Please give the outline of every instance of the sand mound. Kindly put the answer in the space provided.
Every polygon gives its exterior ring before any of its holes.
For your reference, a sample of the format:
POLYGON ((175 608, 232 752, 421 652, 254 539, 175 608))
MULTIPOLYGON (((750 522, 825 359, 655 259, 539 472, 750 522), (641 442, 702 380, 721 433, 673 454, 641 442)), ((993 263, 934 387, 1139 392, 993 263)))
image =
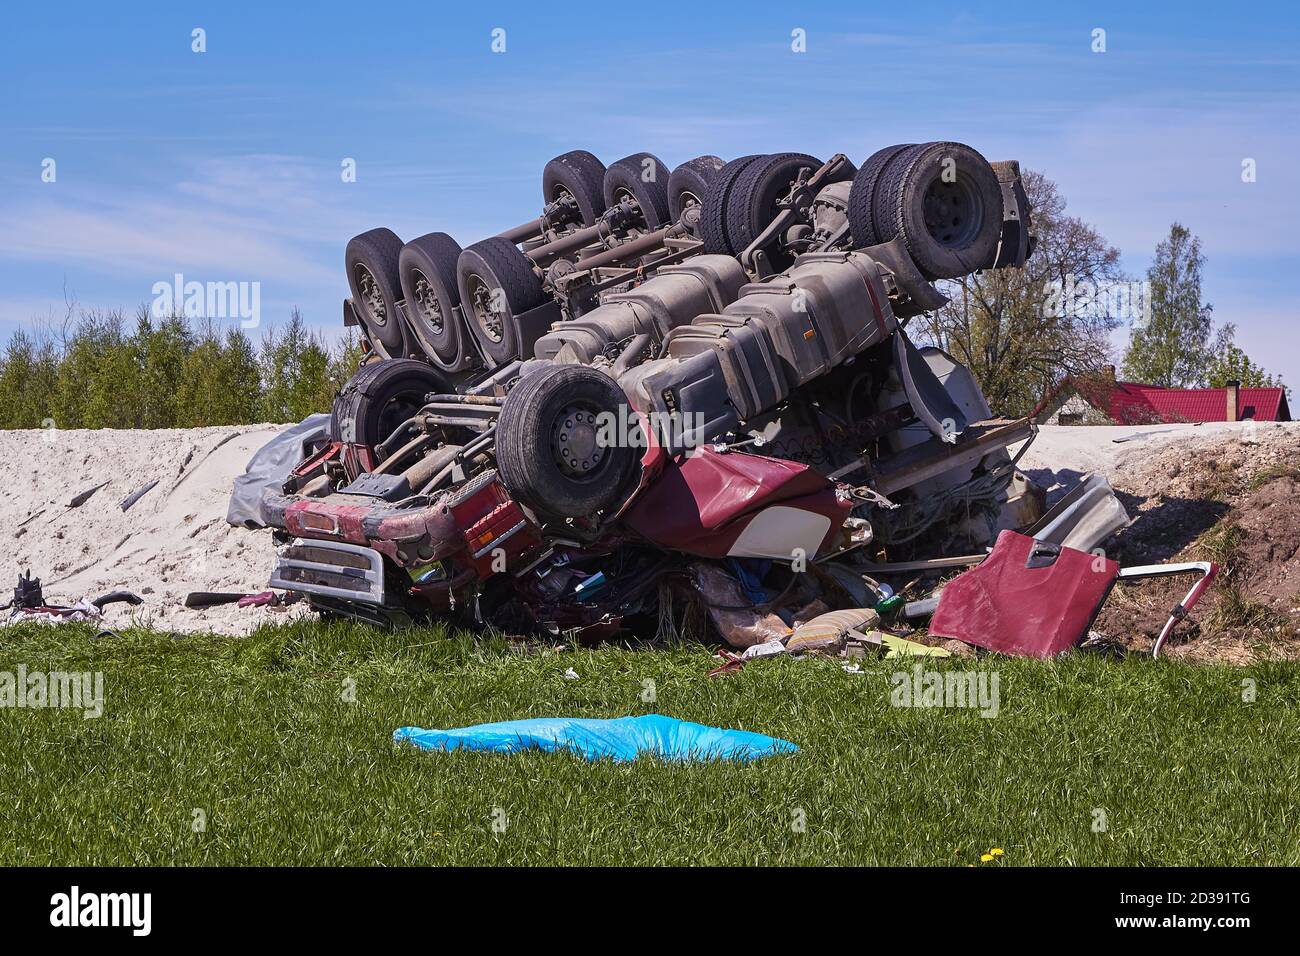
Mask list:
POLYGON ((173 630, 243 634, 263 622, 301 611, 224 607, 195 611, 182 606, 189 591, 260 591, 266 588, 274 556, 270 532, 231 527, 224 521, 230 488, 254 452, 286 426, 261 425, 174 430, 50 430, 0 431, 0 533, 10 537, 10 553, 0 585, 7 590, 22 570, 42 579, 46 601, 66 604, 123 587, 146 598, 139 608, 117 603, 106 610, 105 626, 119 628, 133 622, 173 630), (124 513, 118 505, 121 500, 155 479, 159 483, 124 513), (108 483, 77 508, 68 506, 74 497, 104 482, 108 483))

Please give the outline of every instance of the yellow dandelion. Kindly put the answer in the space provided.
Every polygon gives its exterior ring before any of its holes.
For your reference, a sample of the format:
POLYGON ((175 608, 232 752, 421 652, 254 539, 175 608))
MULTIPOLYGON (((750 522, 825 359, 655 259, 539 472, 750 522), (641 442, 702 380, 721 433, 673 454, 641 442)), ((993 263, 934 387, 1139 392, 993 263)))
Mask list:
POLYGON ((994 848, 989 851, 992 856, 996 857, 1004 855, 1004 850, 1000 848, 994 848))
POLYGON ((994 860, 994 856, 987 853, 980 856, 981 862, 988 862, 994 860))

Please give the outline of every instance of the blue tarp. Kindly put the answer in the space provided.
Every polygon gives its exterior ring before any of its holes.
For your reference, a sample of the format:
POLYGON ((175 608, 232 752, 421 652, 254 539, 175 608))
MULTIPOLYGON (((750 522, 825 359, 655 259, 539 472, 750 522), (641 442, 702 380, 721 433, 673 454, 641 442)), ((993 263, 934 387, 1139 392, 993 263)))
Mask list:
POLYGON ((641 716, 606 719, 545 718, 492 723, 448 730, 426 730, 407 726, 394 732, 395 741, 408 741, 425 750, 466 750, 508 753, 537 749, 550 752, 568 750, 594 760, 607 756, 617 761, 630 761, 646 754, 672 760, 751 760, 777 753, 798 751, 796 744, 752 732, 718 728, 653 714, 641 716))

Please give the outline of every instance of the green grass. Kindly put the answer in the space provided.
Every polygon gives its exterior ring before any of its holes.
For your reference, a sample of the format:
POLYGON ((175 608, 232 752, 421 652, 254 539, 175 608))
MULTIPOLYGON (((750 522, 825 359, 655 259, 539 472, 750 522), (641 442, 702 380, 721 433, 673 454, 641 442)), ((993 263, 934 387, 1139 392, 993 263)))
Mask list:
POLYGON ((1248 488, 1252 493, 1268 483, 1276 479, 1285 477, 1300 480, 1300 466, 1292 462, 1283 461, 1275 463, 1255 473, 1251 478, 1248 484, 1248 488))
POLYGON ((81 627, 0 629, 0 670, 103 671, 106 709, 98 720, 71 711, 0 709, 0 862, 7 864, 812 864, 819 863, 967 865, 995 845, 1006 851, 998 864, 1300 864, 1299 667, 1271 663, 1242 670, 1077 655, 1055 662, 997 659, 936 665, 998 671, 1002 713, 990 720, 971 710, 894 708, 888 702, 893 661, 869 662, 865 674, 848 674, 832 660, 759 660, 737 674, 709 680, 710 653, 700 646, 542 653, 431 631, 392 635, 361 627, 303 624, 261 631, 251 638, 183 637, 140 631, 96 640, 81 627), (651 711, 784 737, 803 749, 750 764, 590 763, 568 755, 432 754, 391 743, 399 726, 447 727, 532 716, 610 717, 651 711), (1258 686, 1254 703, 1241 700, 1245 677, 1258 686), (1094 808, 1104 808, 1108 829, 1094 833, 1094 808), (193 810, 206 813, 206 831, 193 833, 193 810), (658 701, 642 702, 646 680, 654 681, 658 701), (342 700, 347 678, 355 681, 356 703, 342 700), (492 831, 497 807, 506 814, 505 832, 492 831))

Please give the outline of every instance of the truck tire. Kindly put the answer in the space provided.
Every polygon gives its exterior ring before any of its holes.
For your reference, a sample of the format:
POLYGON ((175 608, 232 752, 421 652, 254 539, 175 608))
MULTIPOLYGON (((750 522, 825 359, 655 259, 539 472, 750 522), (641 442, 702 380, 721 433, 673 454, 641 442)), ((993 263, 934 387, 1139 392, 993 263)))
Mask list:
POLYGON ((659 159, 651 154, 642 152, 632 154, 617 161, 609 166, 604 175, 602 190, 605 207, 609 209, 625 198, 634 198, 638 203, 648 231, 654 231, 671 223, 668 195, 670 171, 659 159))
POLYGON ((459 244, 445 233, 433 232, 410 241, 403 247, 399 259, 399 272, 407 316, 413 334, 429 358, 438 366, 448 371, 460 371, 472 364, 474 353, 455 307, 459 305, 460 295, 457 283, 456 266, 461 250, 459 244))
POLYGON ((686 161, 673 170, 668 181, 669 214, 673 222, 679 222, 685 209, 689 206, 702 204, 711 183, 725 164, 718 156, 706 155, 686 161))
POLYGON ((872 154, 854 176, 849 201, 848 211, 853 247, 859 249, 883 242, 874 221, 874 198, 881 175, 890 162, 905 150, 913 148, 916 144, 901 144, 883 148, 872 154))
POLYGON ((738 178, 750 164, 762 158, 762 154, 752 154, 731 161, 724 165, 710 184, 701 212, 700 233, 706 252, 713 254, 735 255, 727 233, 727 213, 729 198, 738 178))
POLYGON ((498 366, 522 357, 518 316, 544 303, 547 297, 541 280, 534 270, 532 261, 509 240, 498 235, 473 244, 462 251, 457 262, 457 281, 462 309, 466 322, 485 354, 498 366))
POLYGON ((370 339, 389 356, 397 357, 406 356, 408 349, 408 337, 397 304, 403 298, 398 263, 403 244, 401 239, 388 228, 376 228, 356 236, 348 242, 345 253, 345 267, 353 299, 370 339))
POLYGON ((781 153, 767 156, 749 165, 739 177, 727 202, 727 233, 734 254, 739 255, 770 224, 777 214, 776 201, 787 193, 801 168, 809 168, 810 174, 822 166, 822 161, 807 154, 797 153, 781 153))
POLYGON ((446 393, 451 391, 449 383, 439 372, 426 363, 415 359, 391 359, 365 364, 345 383, 334 400, 330 423, 331 440, 364 445, 373 448, 390 436, 395 429, 414 415, 425 404, 424 397, 429 392, 446 393))
POLYGON ((524 376, 506 397, 499 416, 496 435, 496 459, 500 478, 513 497, 543 515, 561 518, 589 516, 620 503, 632 489, 639 461, 636 448, 629 442, 601 445, 601 415, 630 415, 623 392, 614 380, 589 366, 555 365, 524 376))
POLYGON ((594 225, 606 208, 603 201, 602 188, 606 167, 596 156, 586 150, 574 150, 553 158, 544 168, 542 180, 543 202, 548 205, 566 193, 576 201, 580 211, 582 227, 594 225))
POLYGON ((1001 188, 992 166, 975 150, 960 143, 939 142, 920 145, 904 153, 886 170, 874 198, 875 220, 884 242, 900 236, 917 267, 929 279, 953 278, 976 271, 992 260, 1001 234, 1003 211, 1001 188))

